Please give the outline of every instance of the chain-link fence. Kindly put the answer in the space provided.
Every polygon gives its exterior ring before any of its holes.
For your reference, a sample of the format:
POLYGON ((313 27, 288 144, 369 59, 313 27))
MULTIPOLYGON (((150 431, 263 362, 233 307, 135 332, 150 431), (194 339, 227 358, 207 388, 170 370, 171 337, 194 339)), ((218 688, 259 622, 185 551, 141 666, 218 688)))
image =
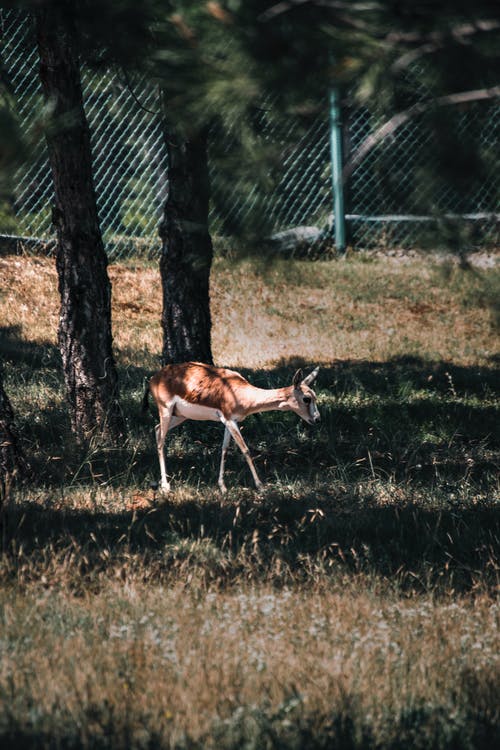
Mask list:
MULTIPOLYGON (((111 255, 128 253, 147 246, 156 238, 158 219, 167 191, 167 162, 158 105, 156 89, 144 81, 136 80, 133 85, 121 74, 110 71, 97 73, 84 69, 82 77, 85 107, 91 135, 94 177, 100 222, 107 248, 111 255)), ((16 99, 21 125, 31 150, 30 158, 18 171, 14 180, 13 204, 15 217, 8 220, 4 213, 0 233, 8 233, 46 240, 52 237, 51 216, 52 184, 40 119, 33 116, 44 111, 38 72, 38 61, 32 24, 26 16, 13 12, 0 11, 0 28, 2 48, 2 63, 11 91, 16 99)))
MULTIPOLYGON (((413 246, 425 241, 425 229, 435 230, 436 221, 456 222, 458 216, 474 230, 468 234, 475 246, 498 244, 500 181, 497 152, 500 109, 498 99, 445 108, 453 143, 464 149, 472 143, 482 151, 491 168, 479 178, 470 178, 459 188, 444 179, 421 179, 439 144, 435 144, 429 117, 425 112, 402 125, 371 149, 353 170, 345 185, 345 201, 349 243, 356 247, 413 246)), ((166 148, 163 139, 157 91, 144 80, 128 81, 121 72, 83 72, 85 108, 91 134, 95 183, 101 225, 108 253, 114 258, 139 252, 155 254, 158 248, 157 227, 168 189, 166 148)), ((325 100, 325 111, 318 114, 305 130, 296 123, 288 122, 286 135, 269 125, 263 136, 282 145, 279 176, 269 194, 262 196, 262 188, 245 181, 244 190, 235 185, 228 193, 227 181, 213 163, 211 169, 213 200, 211 231, 221 235, 252 209, 258 200, 266 206, 268 223, 277 241, 289 246, 332 243, 333 204, 331 172, 329 111, 325 100)), ((52 236, 51 219, 52 185, 40 121, 34 114, 43 110, 35 41, 30 21, 20 13, 0 10, 1 58, 2 72, 17 102, 22 128, 31 146, 31 157, 15 175, 11 205, 0 207, 0 234, 49 240, 52 236)), ((380 114, 344 103, 344 154, 346 160, 383 122, 380 114)))
MULTIPOLYGON (((448 223, 450 239, 455 238, 460 227, 465 230, 471 246, 492 245, 499 243, 499 223, 500 175, 498 171, 500 111, 499 101, 489 100, 469 103, 461 107, 449 105, 440 115, 446 123, 446 143, 436 139, 436 131, 433 126, 434 111, 422 114, 402 124, 391 136, 380 141, 355 168, 347 185, 350 229, 356 243, 363 246, 410 246, 416 243, 431 244, 436 235, 436 224, 443 230, 448 223), (470 156, 471 170, 465 175, 453 174, 456 165, 467 164, 464 153, 470 156), (478 171, 473 165, 474 153, 488 166, 486 173, 478 171), (443 167, 442 174, 436 167, 436 163, 443 167)), ((347 131, 349 140, 348 149, 352 152, 382 124, 382 120, 365 109, 356 109, 350 113, 347 131)))

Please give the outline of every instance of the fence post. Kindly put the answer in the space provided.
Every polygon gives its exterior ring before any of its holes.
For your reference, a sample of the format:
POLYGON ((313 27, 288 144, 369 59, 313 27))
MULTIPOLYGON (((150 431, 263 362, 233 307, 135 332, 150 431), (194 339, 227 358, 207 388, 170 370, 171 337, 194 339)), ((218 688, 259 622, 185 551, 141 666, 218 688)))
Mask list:
POLYGON ((338 90, 333 86, 330 90, 330 143, 331 165, 333 199, 335 244, 337 251, 344 252, 346 247, 346 239, 344 205, 343 165, 342 146, 342 130, 339 94, 338 90))

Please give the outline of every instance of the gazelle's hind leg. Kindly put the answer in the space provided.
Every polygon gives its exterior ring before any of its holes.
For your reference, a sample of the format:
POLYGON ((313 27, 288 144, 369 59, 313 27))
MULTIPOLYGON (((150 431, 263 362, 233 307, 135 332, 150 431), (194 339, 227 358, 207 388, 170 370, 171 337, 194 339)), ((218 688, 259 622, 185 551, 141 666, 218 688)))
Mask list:
POLYGON ((223 414, 219 411, 219 418, 231 435, 242 452, 247 462, 253 477, 257 489, 260 490, 263 485, 257 474, 253 461, 250 455, 249 450, 242 436, 237 424, 234 420, 225 418, 223 414))
POLYGON ((225 426, 224 436, 222 446, 221 458, 218 482, 219 487, 222 493, 225 493, 227 490, 224 480, 225 459, 231 438, 231 434, 228 428, 225 426))
POLYGON ((164 446, 167 432, 186 420, 184 418, 172 415, 173 407, 166 408, 160 412, 160 422, 155 428, 158 456, 160 465, 161 479, 161 490, 167 493, 170 489, 170 485, 167 478, 164 450, 164 446))

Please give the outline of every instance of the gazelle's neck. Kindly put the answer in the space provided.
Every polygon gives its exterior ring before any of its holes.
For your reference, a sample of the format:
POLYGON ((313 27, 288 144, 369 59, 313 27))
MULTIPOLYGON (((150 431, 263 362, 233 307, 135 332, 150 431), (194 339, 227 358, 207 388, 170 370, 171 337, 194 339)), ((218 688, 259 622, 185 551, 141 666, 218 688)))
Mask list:
POLYGON ((265 389, 254 387, 253 386, 251 392, 249 393, 248 414, 258 412, 275 410, 279 409, 281 404, 286 401, 289 394, 290 388, 288 387, 273 389, 265 389))

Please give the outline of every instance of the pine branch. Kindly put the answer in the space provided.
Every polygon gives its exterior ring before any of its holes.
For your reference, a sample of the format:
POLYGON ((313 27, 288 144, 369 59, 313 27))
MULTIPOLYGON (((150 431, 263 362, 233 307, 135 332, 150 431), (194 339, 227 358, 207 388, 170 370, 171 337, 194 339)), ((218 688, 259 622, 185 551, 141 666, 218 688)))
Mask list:
MULTIPOLYGON (((391 71, 395 73, 399 72, 407 68, 416 60, 426 54, 432 53, 446 46, 447 42, 451 40, 464 44, 468 43, 467 37, 482 32, 489 32, 500 28, 500 22, 492 20, 479 20, 473 24, 466 24, 452 28, 448 34, 437 32, 429 35, 428 41, 415 49, 406 52, 395 60, 391 67, 391 71)), ((408 36, 391 34, 387 39, 397 43, 401 41, 421 41, 422 37, 412 35, 410 40, 408 36)))
POLYGON ((500 85, 493 87, 461 92, 443 96, 424 102, 420 102, 401 112, 396 114, 365 139, 361 145, 355 152, 343 170, 343 177, 344 181, 352 174, 355 168, 372 149, 381 141, 392 134, 403 124, 421 114, 437 106, 445 106, 455 104, 461 104, 475 101, 486 100, 500 97, 500 85))

